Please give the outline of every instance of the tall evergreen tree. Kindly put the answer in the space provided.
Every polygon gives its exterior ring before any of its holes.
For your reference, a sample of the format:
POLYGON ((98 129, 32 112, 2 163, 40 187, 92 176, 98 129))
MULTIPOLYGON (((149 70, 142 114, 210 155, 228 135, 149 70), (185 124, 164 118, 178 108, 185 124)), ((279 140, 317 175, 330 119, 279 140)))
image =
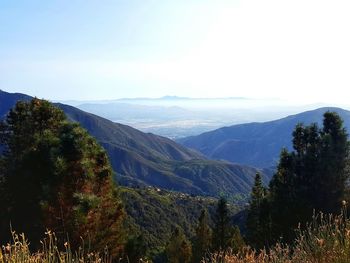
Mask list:
POLYGON ((268 209, 267 189, 263 185, 261 175, 257 172, 255 179, 250 198, 248 211, 246 223, 247 229, 247 238, 250 244, 251 245, 256 248, 262 248, 267 245, 268 238, 267 234, 269 233, 270 229, 270 221, 268 209))
POLYGON ((323 129, 319 129, 316 124, 306 126, 298 124, 293 133, 293 143, 294 151, 290 152, 283 150, 281 154, 280 161, 276 173, 270 183, 270 212, 272 220, 272 240, 275 241, 281 237, 286 241, 290 241, 294 239, 294 230, 300 223, 302 228, 309 219, 310 221, 314 208, 316 212, 333 213, 339 213, 341 208, 341 200, 345 198, 346 183, 349 178, 349 174, 346 169, 349 158, 349 144, 347 140, 347 134, 343 126, 342 119, 336 113, 328 112, 324 113, 323 129))
POLYGON ((169 263, 187 263, 191 262, 192 254, 192 248, 190 243, 186 238, 179 228, 175 228, 175 229, 166 248, 166 253, 168 260, 169 263))
POLYGON ((218 202, 217 206, 216 213, 214 216, 214 227, 213 232, 212 247, 215 251, 220 250, 225 250, 228 248, 231 235, 231 222, 228 208, 227 204, 227 200, 223 197, 221 197, 218 202))
POLYGON ((193 262, 196 263, 200 263, 203 258, 207 252, 209 252, 210 247, 211 243, 212 233, 208 220, 208 214, 206 210, 202 210, 201 214, 199 218, 198 224, 196 229, 196 233, 195 237, 193 241, 193 262))
MULTIPOLYGON (((29 102, 19 102, 10 112, 0 128, 0 141, 4 150, 1 156, 1 185, 2 193, 0 199, 2 227, 9 229, 10 223, 15 231, 25 232, 33 245, 39 245, 39 240, 47 228, 53 231, 62 239, 68 236, 73 248, 81 245, 81 237, 85 239, 92 249, 100 250, 108 246, 112 255, 118 254, 122 243, 122 235, 121 226, 124 213, 120 199, 118 198, 117 189, 112 179, 112 170, 106 153, 91 136, 77 124, 69 123, 63 112, 44 100, 34 99, 29 102)), ((9 232, 2 229, 2 233, 9 232)))
POLYGON ((235 254, 242 250, 245 246, 245 242, 240 232, 240 230, 238 226, 234 226, 231 228, 231 232, 229 241, 228 246, 232 251, 235 254))
POLYGON ((346 187, 346 183, 349 178, 349 174, 346 168, 349 164, 349 142, 347 141, 348 135, 343 125, 342 119, 336 114, 329 112, 324 113, 323 128, 321 132, 322 140, 320 159, 320 169, 317 187, 320 193, 317 197, 316 204, 316 209, 320 210, 327 213, 339 213, 341 206, 341 202, 344 198, 346 187))

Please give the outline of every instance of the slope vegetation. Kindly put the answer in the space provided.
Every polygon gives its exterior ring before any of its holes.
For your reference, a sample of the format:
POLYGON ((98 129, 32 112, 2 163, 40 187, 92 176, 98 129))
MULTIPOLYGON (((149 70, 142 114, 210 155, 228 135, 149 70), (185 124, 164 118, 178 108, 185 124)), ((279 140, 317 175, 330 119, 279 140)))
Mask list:
POLYGON ((259 167, 268 167, 275 166, 278 160, 281 149, 284 147, 290 150, 292 147, 292 133, 297 123, 311 124, 309 123, 321 123, 324 112, 329 111, 334 111, 338 113, 344 121, 346 127, 350 128, 350 112, 339 108, 320 108, 315 110, 305 112, 270 122, 241 124, 222 128, 196 136, 189 137, 179 140, 178 142, 188 147, 198 151, 210 158, 229 161, 237 163, 259 167))
MULTIPOLYGON (((151 134, 147 134, 125 125, 118 124, 97 116, 63 104, 55 104, 64 111, 70 120, 78 122, 93 135, 106 150, 108 154, 113 168, 117 175, 117 180, 123 185, 131 186, 150 185, 171 190, 194 194, 216 196, 222 193, 233 195, 239 194, 244 195, 248 194, 253 183, 255 174, 258 170, 254 168, 223 162, 208 160, 200 154, 176 143, 169 139, 151 134)), ((31 98, 22 94, 12 94, 1 91, 1 102, 0 106, 1 110, 4 114, 14 105, 17 100, 27 100, 31 98)), ((269 180, 268 174, 264 176, 265 182, 269 180)))

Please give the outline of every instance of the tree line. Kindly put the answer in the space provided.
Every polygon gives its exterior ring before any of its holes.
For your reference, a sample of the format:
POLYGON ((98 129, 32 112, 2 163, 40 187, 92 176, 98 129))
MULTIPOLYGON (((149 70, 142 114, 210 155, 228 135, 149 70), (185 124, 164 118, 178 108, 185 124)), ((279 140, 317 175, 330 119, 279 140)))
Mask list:
POLYGON ((295 239, 296 229, 304 229, 314 214, 340 214, 342 207, 349 199, 349 148, 348 135, 338 114, 334 112, 326 112, 323 117, 323 128, 319 128, 317 124, 308 125, 298 124, 293 133, 293 150, 289 152, 285 149, 282 150, 277 170, 267 188, 263 185, 259 173, 256 177, 251 196, 247 219, 247 239, 252 246, 256 248, 268 247, 278 242, 290 243, 295 239))

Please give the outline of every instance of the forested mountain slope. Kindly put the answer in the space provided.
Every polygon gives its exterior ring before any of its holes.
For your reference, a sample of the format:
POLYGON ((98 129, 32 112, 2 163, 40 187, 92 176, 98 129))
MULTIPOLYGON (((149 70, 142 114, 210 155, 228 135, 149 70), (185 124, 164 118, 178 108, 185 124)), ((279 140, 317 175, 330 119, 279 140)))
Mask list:
POLYGON ((278 120, 260 123, 250 123, 230 126, 222 128, 196 136, 184 138, 177 141, 186 146, 198 151, 210 158, 221 160, 225 160, 237 163, 259 167, 270 167, 276 165, 282 148, 284 147, 291 150, 292 146, 292 133, 297 123, 311 124, 315 122, 321 124, 322 120, 322 115, 327 111, 332 111, 337 112, 344 121, 345 127, 350 127, 350 111, 339 108, 320 108, 315 110, 309 111, 294 115, 289 116, 278 120))
MULTIPOLYGON (((123 185, 150 185, 162 188, 194 194, 217 196, 222 192, 232 195, 241 194, 245 195, 248 194, 253 183, 255 174, 258 170, 254 168, 223 162, 208 160, 200 154, 180 145, 169 139, 151 134, 147 134, 125 125, 118 124, 92 114, 87 113, 73 107, 61 104, 55 104, 64 111, 70 120, 78 122, 93 135, 106 150, 110 158, 111 163, 117 175, 117 180, 123 185)), ((19 100, 29 100, 31 97, 21 94, 12 94, 1 91, 1 97, 0 112, 6 113, 19 100)), ((269 179, 269 174, 263 176, 266 183, 269 179)))

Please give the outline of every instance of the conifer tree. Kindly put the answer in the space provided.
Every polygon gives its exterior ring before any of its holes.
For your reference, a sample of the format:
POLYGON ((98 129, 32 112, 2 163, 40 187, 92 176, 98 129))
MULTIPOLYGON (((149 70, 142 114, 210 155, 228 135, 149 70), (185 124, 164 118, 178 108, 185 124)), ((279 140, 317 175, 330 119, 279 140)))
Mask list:
POLYGON ((301 124, 297 125, 293 133, 293 143, 294 151, 290 152, 283 150, 281 154, 280 161, 276 173, 270 183, 270 213, 272 221, 272 235, 271 240, 275 241, 282 237, 284 241, 288 242, 293 240, 295 235, 294 230, 299 224, 302 228, 311 219, 314 209, 316 212, 333 213, 339 213, 341 209, 341 202, 345 197, 346 183, 349 178, 349 174, 347 168, 349 157, 349 144, 347 140, 347 134, 343 126, 343 122, 336 112, 325 112, 323 122, 323 128, 320 130, 316 124, 305 126, 301 124))
POLYGON ((166 248, 166 253, 168 260, 169 263, 187 263, 191 262, 192 254, 192 248, 190 243, 186 238, 179 228, 175 228, 175 229, 166 248))
POLYGON ((324 113, 323 128, 321 132, 322 141, 321 150, 319 175, 317 187, 320 192, 316 201, 316 209, 320 210, 327 213, 339 213, 341 206, 341 202, 344 198, 347 180, 349 179, 349 174, 347 168, 349 164, 349 142, 347 141, 348 135, 343 125, 343 121, 337 114, 329 112, 324 113))
POLYGON ((223 197, 221 197, 218 202, 216 212, 214 216, 214 227, 213 232, 212 247, 215 251, 222 250, 226 250, 229 245, 229 241, 231 236, 231 225, 229 212, 227 204, 227 200, 223 197))
POLYGON ((268 239, 267 235, 270 231, 269 227, 270 223, 268 211, 267 189, 263 185, 261 175, 257 172, 255 179, 250 198, 248 211, 246 223, 247 229, 247 238, 250 244, 251 245, 256 248, 263 248, 266 244, 268 239))
POLYGON ((196 230, 196 235, 193 241, 193 262, 196 263, 200 263, 203 258, 208 251, 209 253, 210 246, 211 244, 212 232, 208 222, 208 214, 206 210, 202 210, 198 223, 196 230))
POLYGON ((237 253, 242 250, 245 246, 245 242, 240 232, 240 230, 238 226, 235 226, 231 228, 231 236, 230 238, 228 247, 232 250, 232 252, 236 254, 237 253))
MULTIPOLYGON (((47 101, 36 99, 29 102, 18 102, 10 112, 0 128, 0 142, 4 150, 1 156, 1 187, 2 191, 0 203, 2 226, 8 229, 11 223, 13 229, 19 232, 24 232, 30 240, 32 245, 38 245, 46 229, 53 230, 61 241, 68 237, 73 249, 81 245, 81 237, 87 241, 91 249, 102 250, 107 246, 112 255, 117 255, 122 247, 122 231, 121 226, 124 214, 121 202, 118 196, 117 189, 112 179, 112 170, 106 153, 91 136, 77 124, 68 122, 63 112, 47 101)), ((9 233, 2 228, 2 233, 9 233)))

